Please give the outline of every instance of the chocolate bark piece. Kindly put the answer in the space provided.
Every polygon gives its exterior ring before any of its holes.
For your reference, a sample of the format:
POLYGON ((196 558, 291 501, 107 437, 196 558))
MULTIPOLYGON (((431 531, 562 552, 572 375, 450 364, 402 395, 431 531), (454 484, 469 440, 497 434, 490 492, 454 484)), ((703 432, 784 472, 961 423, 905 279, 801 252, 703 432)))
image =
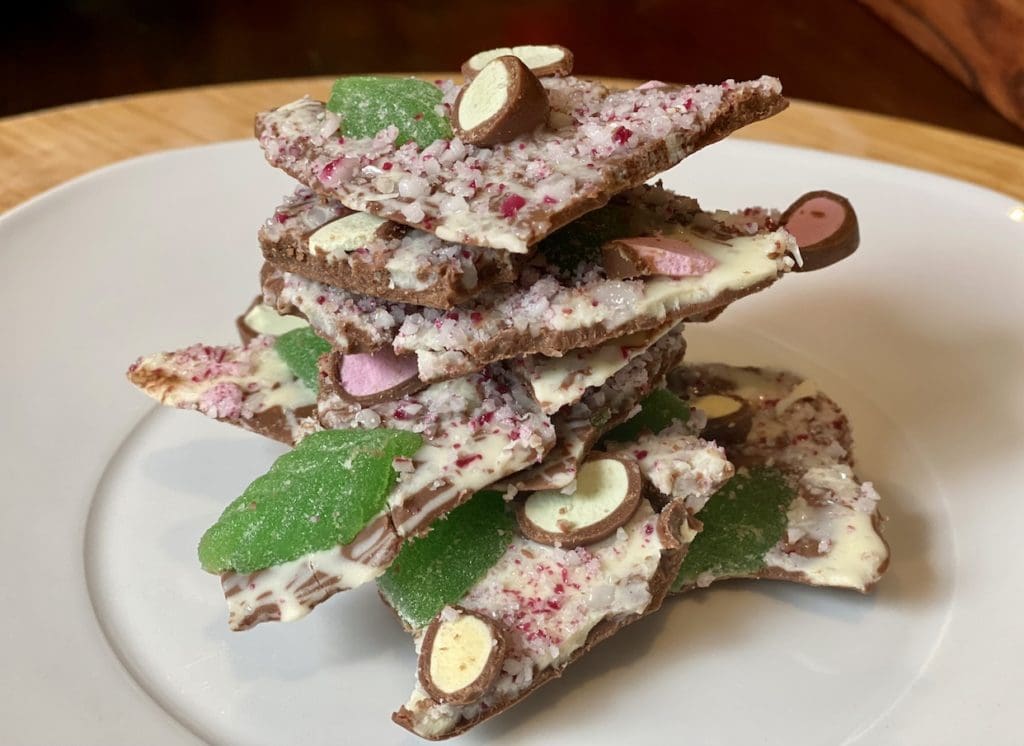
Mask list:
POLYGON ((276 267, 340 289, 389 301, 445 309, 464 302, 491 285, 514 281, 521 258, 503 251, 446 242, 429 233, 350 210, 336 201, 319 197, 305 187, 299 187, 260 228, 259 239, 265 259, 276 267))
POLYGON ((438 383, 388 401, 362 405, 339 393, 341 365, 345 357, 336 352, 322 358, 318 418, 324 428, 381 427, 421 433, 426 441, 405 469, 389 500, 391 517, 400 536, 424 534, 432 522, 469 498, 474 492, 540 461, 555 443, 555 430, 517 376, 499 364, 463 377, 438 383))
POLYGON ((296 620, 305 616, 315 607, 337 593, 369 582, 383 574, 397 554, 402 542, 387 514, 381 514, 368 524, 350 544, 310 554, 296 560, 251 573, 224 572, 220 577, 229 612, 228 626, 235 631, 243 631, 263 622, 296 620))
POLYGON ((205 415, 291 445, 304 435, 317 427, 313 417, 316 395, 289 368, 274 349, 275 337, 260 336, 243 346, 214 346, 198 344, 178 351, 162 353, 139 358, 128 370, 128 379, 147 394, 166 406, 198 411, 205 415))
MULTIPOLYGON (((853 468, 852 438, 847 417, 833 400, 821 393, 813 383, 787 371, 711 364, 685 367, 672 374, 673 389, 694 399, 711 394, 736 396, 745 400, 753 413, 749 432, 742 442, 724 444, 730 460, 746 470, 771 469, 786 490, 780 508, 783 512, 778 538, 753 566, 742 570, 709 568, 693 577, 680 577, 676 590, 685 590, 730 577, 777 578, 806 584, 846 588, 867 592, 877 583, 889 563, 889 549, 881 533, 882 517, 878 510, 879 496, 870 482, 859 481, 853 468)), ((715 531, 729 531, 728 525, 714 527, 715 531)), ((756 489, 758 482, 752 481, 748 489, 756 489)), ((779 496, 765 494, 764 499, 775 499, 779 496)))
MULTIPOLYGON (((542 78, 553 112, 548 127, 489 149, 466 145, 460 139, 439 140, 421 150, 411 144, 396 148, 397 128, 386 129, 373 138, 353 139, 338 136, 339 118, 316 100, 302 99, 256 116, 256 135, 269 162, 324 196, 336 198, 348 207, 431 232, 443 240, 526 253, 530 247, 555 230, 607 202, 611 196, 642 183, 696 151, 747 124, 778 113, 786 106, 778 80, 769 77, 738 83, 729 80, 721 85, 647 87, 609 93, 603 86, 569 76, 542 78), (450 197, 460 197, 466 206, 452 204, 450 197)), ((441 84, 444 106, 451 106, 462 88, 449 82, 441 84)))
POLYGON ((638 356, 642 354, 677 324, 671 322, 665 326, 613 339, 595 348, 581 348, 567 351, 562 357, 550 357, 539 355, 526 356, 511 363, 530 387, 533 394, 545 413, 552 414, 565 407, 576 403, 583 397, 588 389, 600 386, 638 356))
POLYGON ((385 301, 370 296, 357 294, 308 279, 299 275, 283 271, 267 262, 261 273, 264 303, 281 314, 299 316, 307 320, 314 331, 341 352, 374 352, 390 345, 399 326, 407 314, 422 311, 421 307, 385 301))
POLYGON ((859 229, 857 216, 851 204, 845 197, 826 190, 820 190, 807 193, 798 198, 782 215, 780 222, 796 239, 800 247, 802 259, 797 271, 811 271, 828 266, 847 257, 859 247, 859 229))
POLYGON ((552 418, 557 440, 555 445, 541 463, 510 478, 507 482, 519 490, 532 491, 564 488, 575 479, 579 465, 601 437, 607 432, 630 417, 641 399, 663 383, 666 373, 680 363, 685 351, 685 342, 681 329, 669 333, 632 361, 601 386, 590 390, 579 402, 556 413, 552 418))
POLYGON ((594 347, 617 337, 654 330, 669 323, 700 314, 770 285, 793 264, 786 252, 796 252, 796 244, 786 231, 767 231, 769 221, 749 218, 745 212, 728 217, 701 212, 696 202, 653 186, 635 189, 548 239, 523 269, 515 285, 492 288, 480 294, 472 302, 446 312, 378 301, 289 276, 284 300, 303 304, 302 309, 318 333, 340 349, 358 349, 367 342, 367 327, 376 334, 376 346, 390 338, 396 352, 417 354, 421 380, 432 381, 463 375, 495 361, 537 353, 557 357, 572 349, 594 347), (635 236, 637 231, 684 236, 717 261, 717 267, 697 278, 644 277, 633 280, 608 280, 600 264, 600 244, 623 233, 635 236))

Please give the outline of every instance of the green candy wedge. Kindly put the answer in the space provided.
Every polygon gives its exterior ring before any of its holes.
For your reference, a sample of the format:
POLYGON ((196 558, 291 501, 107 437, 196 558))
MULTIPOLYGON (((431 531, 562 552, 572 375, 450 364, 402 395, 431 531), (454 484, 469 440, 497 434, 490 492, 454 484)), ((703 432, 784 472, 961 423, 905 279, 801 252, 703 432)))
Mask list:
POLYGON ((327 109, 342 116, 341 131, 344 136, 358 139, 371 138, 393 124, 398 130, 397 146, 412 140, 422 148, 439 139, 450 140, 453 135, 448 118, 437 111, 443 97, 440 89, 430 83, 410 78, 395 78, 368 76, 356 76, 338 79, 333 85, 331 95, 326 105, 327 109))
POLYGON ((676 591, 695 582, 702 573, 710 573, 716 577, 745 577, 754 575, 764 567, 764 555, 782 538, 787 526, 787 509, 796 494, 779 470, 767 467, 756 467, 744 472, 740 472, 715 493, 698 515, 704 527, 691 544, 671 590, 676 591))
POLYGON ((380 591, 406 624, 414 628, 421 628, 430 622, 446 604, 456 604, 475 583, 479 581, 504 553, 514 533, 514 520, 500 492, 482 491, 467 502, 450 512, 446 518, 437 522, 427 536, 405 543, 389 570, 377 580, 380 591))
POLYGON ((308 326, 292 330, 281 335, 275 340, 275 349, 295 376, 302 380, 304 384, 314 392, 319 391, 318 376, 318 359, 331 350, 330 344, 319 337, 308 326))
POLYGON ((290 452, 277 459, 268 472, 255 480, 223 513, 217 522, 206 531, 199 544, 198 555, 204 569, 212 574, 230 570, 247 573, 290 561, 308 554, 351 542, 364 527, 386 507, 387 498, 396 480, 392 462, 397 457, 411 457, 422 445, 422 436, 412 432, 378 429, 320 431, 307 436, 290 452))
POLYGON ((656 389, 640 402, 641 411, 631 418, 606 434, 603 440, 610 442, 633 442, 645 431, 656 435, 676 421, 686 422, 689 418, 689 408, 685 402, 667 389, 656 389))

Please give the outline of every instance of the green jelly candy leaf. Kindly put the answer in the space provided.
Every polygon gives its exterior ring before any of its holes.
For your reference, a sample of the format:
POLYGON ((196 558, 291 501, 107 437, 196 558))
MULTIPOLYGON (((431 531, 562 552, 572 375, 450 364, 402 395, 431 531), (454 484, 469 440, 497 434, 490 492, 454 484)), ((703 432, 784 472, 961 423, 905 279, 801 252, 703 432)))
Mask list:
POLYGON ((318 359, 331 350, 330 344, 318 336, 308 327, 301 327, 282 334, 275 340, 275 349, 295 376, 302 380, 305 385, 316 393, 319 389, 318 376, 318 359))
POLYGON ((453 135, 451 125, 447 117, 437 112, 436 107, 441 103, 443 96, 439 88, 424 81, 408 78, 394 78, 367 76, 356 76, 338 79, 333 85, 331 95, 326 105, 327 109, 342 116, 341 131, 344 136, 358 139, 371 138, 393 124, 399 132, 395 145, 401 145, 410 140, 415 141, 422 149, 439 139, 450 140, 453 135))
POLYGON ((396 480, 392 462, 397 457, 411 457, 422 445, 420 434, 376 428, 372 430, 337 430, 316 432, 303 439, 293 450, 277 459, 268 472, 251 483, 243 494, 228 506, 219 519, 202 537, 197 551, 204 570, 215 573, 231 570, 249 573, 352 541, 363 528, 386 507, 387 498, 396 480))
POLYGON ((763 568, 765 554, 782 538, 788 522, 787 510, 796 493, 779 470, 767 467, 757 467, 736 475, 715 493, 698 515, 704 527, 691 544, 673 586, 674 591, 694 583, 701 574, 710 573, 715 578, 751 576, 763 568))
POLYGON ((656 389, 640 402, 641 411, 633 417, 612 430, 604 437, 604 441, 617 442, 633 442, 645 431, 654 434, 659 433, 676 421, 686 422, 689 418, 689 408, 685 401, 666 389, 656 389))
POLYGON ((475 583, 479 581, 504 553, 514 533, 514 520, 501 494, 493 491, 482 491, 434 524, 429 534, 404 544, 393 564, 377 581, 380 591, 405 622, 414 628, 421 628, 429 623, 445 605, 457 603, 475 583))
POLYGON ((598 262, 601 256, 601 246, 608 241, 633 235, 629 209, 620 205, 610 204, 586 214, 550 235, 538 244, 538 251, 550 262, 564 272, 572 274, 580 264, 598 262))

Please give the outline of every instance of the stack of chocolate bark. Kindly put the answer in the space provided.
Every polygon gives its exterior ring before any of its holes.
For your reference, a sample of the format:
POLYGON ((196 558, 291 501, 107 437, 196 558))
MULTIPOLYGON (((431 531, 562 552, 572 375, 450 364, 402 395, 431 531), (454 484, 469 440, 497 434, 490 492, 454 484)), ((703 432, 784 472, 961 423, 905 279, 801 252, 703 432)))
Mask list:
POLYGON ((454 736, 513 704, 607 636, 659 607, 666 594, 727 577, 778 577, 867 590, 887 562, 873 489, 854 480, 845 420, 826 397, 785 374, 718 368, 682 368, 684 321, 709 321, 736 299, 766 288, 790 270, 830 265, 857 245, 856 216, 841 196, 812 192, 786 210, 706 211, 693 199, 645 182, 694 151, 785 107, 776 79, 693 87, 652 83, 619 92, 572 75, 572 54, 561 46, 498 49, 476 55, 462 68, 468 83, 350 77, 337 81, 327 104, 305 98, 257 116, 256 133, 268 161, 300 182, 258 232, 263 255, 260 296, 238 320, 241 346, 196 346, 142 358, 128 371, 131 381, 164 404, 200 412, 295 446, 228 507, 199 543, 203 568, 220 575, 233 629, 301 617, 333 594, 377 580, 382 596, 415 638, 420 661, 414 693, 394 721, 426 738, 454 736), (762 542, 739 541, 755 519, 762 542))

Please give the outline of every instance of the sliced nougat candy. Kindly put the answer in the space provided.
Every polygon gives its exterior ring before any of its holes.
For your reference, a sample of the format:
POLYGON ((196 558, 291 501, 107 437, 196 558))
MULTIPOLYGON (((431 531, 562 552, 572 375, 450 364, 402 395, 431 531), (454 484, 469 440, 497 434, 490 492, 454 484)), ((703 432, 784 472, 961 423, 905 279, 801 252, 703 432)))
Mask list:
POLYGON ((260 335, 243 346, 217 346, 198 344, 181 350, 140 357, 128 370, 128 379, 150 396, 167 406, 198 411, 208 416, 289 444, 293 443, 318 425, 313 417, 316 394, 289 366, 276 347, 277 337, 260 335))
POLYGON ((601 437, 617 425, 632 416, 640 401, 649 393, 663 383, 665 375, 682 360, 686 346, 681 327, 668 333, 599 386, 591 389, 577 402, 560 410, 551 418, 556 434, 556 443, 541 463, 513 476, 507 482, 521 491, 564 488, 575 479, 579 465, 601 437))
MULTIPOLYGON (((443 240, 523 253, 551 232, 607 202, 611 196, 638 185, 682 160, 689 154, 743 126, 781 111, 786 106, 778 80, 769 77, 738 83, 729 80, 720 85, 678 86, 661 85, 611 92, 600 84, 569 76, 542 79, 551 110, 547 125, 492 147, 469 146, 456 137, 418 145, 412 141, 396 147, 401 129, 399 121, 372 136, 345 137, 337 130, 343 119, 316 100, 303 99, 257 115, 256 133, 267 160, 313 190, 338 200, 348 207, 431 232, 443 240)), ((442 110, 450 112, 462 88, 450 82, 439 83, 442 110)))
POLYGON ((299 187, 260 228, 259 238, 265 259, 276 267, 337 288, 390 301, 446 309, 467 301, 482 290, 494 284, 512 282, 517 275, 519 261, 508 252, 447 242, 429 233, 346 208, 337 201, 320 198, 304 187, 299 187))
POLYGON ((889 564, 889 549, 881 534, 882 518, 878 508, 879 496, 871 483, 858 480, 853 467, 852 440, 848 419, 837 404, 811 382, 787 371, 714 365, 687 366, 672 374, 673 388, 690 397, 691 405, 708 418, 706 431, 718 431, 721 444, 740 471, 700 513, 706 528, 687 560, 675 585, 677 590, 706 585, 718 579, 738 577, 780 578, 813 585, 849 588, 866 593, 878 581, 889 564), (727 402, 736 399, 749 409, 749 424, 737 430, 718 427, 715 420, 735 417, 736 411, 727 402))
MULTIPOLYGON (((416 567, 403 579, 408 563, 403 554, 380 582, 382 594, 414 636, 420 659, 419 674, 410 700, 393 716, 396 722, 420 736, 434 740, 456 735, 507 709, 553 678, 601 641, 659 607, 698 526, 680 500, 670 500, 660 512, 645 496, 633 501, 640 486, 600 469, 599 479, 587 479, 585 472, 593 463, 637 467, 631 458, 601 456, 585 465, 576 493, 541 496, 532 520, 557 526, 558 521, 543 516, 544 509, 579 518, 594 513, 587 504, 571 511, 573 501, 606 503, 606 491, 618 489, 632 510, 615 512, 617 526, 597 539, 566 546, 542 531, 542 540, 530 538, 514 525, 496 521, 492 526, 471 525, 474 537, 491 530, 506 536, 503 553, 483 573, 478 566, 465 584, 429 582, 432 605, 424 603, 416 567), (500 660, 488 667, 479 664, 484 647, 472 639, 469 645, 439 649, 436 631, 457 622, 468 612, 488 622, 500 660), (469 685, 446 675, 446 669, 475 662, 480 674, 469 685), (431 608, 436 616, 423 618, 431 608)), ((432 566, 457 579, 463 576, 459 542, 440 535, 454 548, 439 546, 429 553, 432 566)), ((724 470, 705 484, 709 495, 731 472, 724 470)), ((572 528, 570 532, 586 534, 587 528, 572 528)), ((453 512, 451 521, 462 518, 453 512)))

